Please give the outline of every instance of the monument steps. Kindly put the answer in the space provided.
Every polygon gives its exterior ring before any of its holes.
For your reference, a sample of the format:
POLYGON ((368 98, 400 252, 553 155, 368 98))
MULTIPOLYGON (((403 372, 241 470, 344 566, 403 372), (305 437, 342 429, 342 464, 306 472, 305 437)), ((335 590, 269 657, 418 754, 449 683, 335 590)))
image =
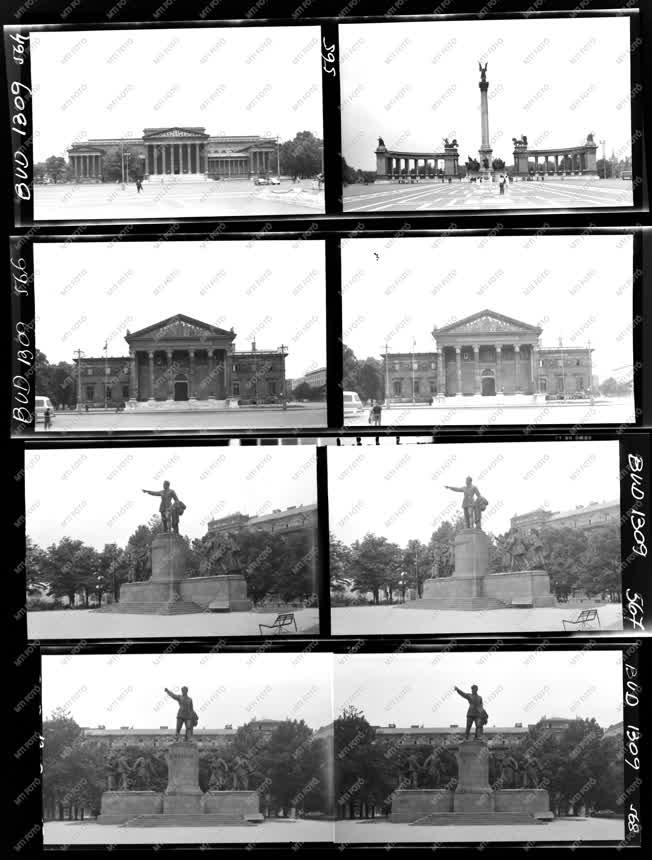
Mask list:
POLYGON ((229 409, 229 403, 224 399, 190 399, 177 401, 170 400, 144 401, 138 401, 133 404, 128 404, 128 411, 143 413, 148 412, 167 413, 197 411, 211 411, 229 409))
POLYGON ((151 602, 120 602, 106 605, 98 608, 92 611, 126 614, 146 614, 169 615, 192 614, 205 613, 204 609, 194 602, 181 600, 171 600, 163 603, 151 602))
MULTIPOLYGON (((485 813, 459 812, 443 812, 441 813, 431 813, 409 823, 406 818, 403 823, 408 823, 412 826, 485 825, 546 824, 547 820, 538 819, 529 814, 521 812, 489 812, 485 813)), ((392 820, 398 821, 399 819, 392 818, 392 820)))
POLYGON ((141 815, 127 821, 121 826, 128 827, 192 826, 211 827, 238 826, 245 827, 253 827, 262 822, 258 820, 248 820, 236 814, 222 813, 201 813, 197 814, 163 814, 141 815))

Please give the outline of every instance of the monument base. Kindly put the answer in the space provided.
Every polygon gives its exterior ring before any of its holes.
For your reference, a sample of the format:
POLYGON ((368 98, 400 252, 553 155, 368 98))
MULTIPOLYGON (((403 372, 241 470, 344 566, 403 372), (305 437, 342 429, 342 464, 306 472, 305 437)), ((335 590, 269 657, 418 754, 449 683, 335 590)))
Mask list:
POLYGON ((524 570, 488 574, 478 579, 454 576, 425 580, 423 584, 423 598, 415 603, 415 607, 426 609, 486 610, 516 607, 556 607, 555 597, 550 591, 550 577, 544 570, 524 570))
POLYGON ((225 790, 221 791, 210 791, 205 794, 203 800, 203 809, 206 814, 236 817, 249 820, 262 820, 263 816, 260 812, 259 795, 256 791, 248 790, 225 790))
POLYGON ((179 592, 183 600, 192 602, 205 610, 216 611, 251 611, 253 602, 247 598, 247 588, 245 579, 241 574, 231 573, 214 576, 192 577, 183 580, 179 585, 179 592))
POLYGON ((390 821, 396 823, 412 823, 432 813, 448 813, 453 811, 453 792, 446 789, 401 789, 394 793, 392 799, 392 810, 390 814, 390 821))
POLYGON ((139 815, 149 815, 163 813, 163 799, 161 794, 153 791, 137 791, 121 790, 119 791, 107 791, 102 794, 100 814, 96 820, 97 824, 122 824, 139 815))

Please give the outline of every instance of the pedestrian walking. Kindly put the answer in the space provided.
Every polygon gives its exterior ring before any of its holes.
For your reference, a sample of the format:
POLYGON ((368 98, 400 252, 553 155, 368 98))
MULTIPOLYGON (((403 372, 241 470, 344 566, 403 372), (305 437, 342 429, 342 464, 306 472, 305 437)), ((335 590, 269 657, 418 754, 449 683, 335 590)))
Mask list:
POLYGON ((505 191, 506 181, 506 176, 503 174, 501 174, 499 180, 499 191, 500 195, 504 195, 505 191))
POLYGON ((44 430, 49 430, 51 426, 51 412, 50 408, 46 408, 44 414, 44 430))

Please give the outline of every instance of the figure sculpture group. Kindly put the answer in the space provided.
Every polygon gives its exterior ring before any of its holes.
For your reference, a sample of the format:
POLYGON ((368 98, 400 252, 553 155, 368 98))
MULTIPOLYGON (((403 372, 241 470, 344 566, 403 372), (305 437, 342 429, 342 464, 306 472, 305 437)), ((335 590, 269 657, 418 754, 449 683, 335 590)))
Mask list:
POLYGON ((544 546, 539 530, 531 529, 527 534, 513 527, 507 534, 498 540, 498 548, 501 553, 503 568, 507 571, 541 569, 545 566, 544 546))

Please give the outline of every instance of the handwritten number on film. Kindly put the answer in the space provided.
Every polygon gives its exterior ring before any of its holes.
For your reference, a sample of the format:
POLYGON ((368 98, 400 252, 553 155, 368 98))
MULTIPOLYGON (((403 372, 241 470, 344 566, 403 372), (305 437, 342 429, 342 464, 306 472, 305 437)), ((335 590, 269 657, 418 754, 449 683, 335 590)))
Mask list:
MULTIPOLYGON (((32 340, 28 325, 21 321, 15 323, 15 333, 14 340, 18 347, 16 354, 16 359, 19 364, 26 367, 26 374, 15 375, 12 381, 14 396, 14 400, 17 405, 13 407, 13 419, 23 424, 29 423, 32 417, 30 412, 27 408, 29 402, 30 384, 27 377, 32 367, 34 359, 34 353, 32 349, 32 340)), ((20 257, 17 261, 11 258, 11 270, 14 292, 18 295, 27 295, 27 287, 30 279, 25 259, 20 257)))
MULTIPOLYGON (((638 742, 641 736, 640 728, 636 725, 627 723, 625 737, 625 764, 637 773, 640 771, 641 764, 639 756, 639 746, 638 742)), ((637 708, 640 700, 639 695, 642 690, 641 685, 634 680, 638 674, 637 666, 625 663, 626 687, 624 702, 626 708, 637 708)), ((628 835, 637 835, 641 828, 638 810, 635 804, 631 802, 627 815, 627 823, 628 835)))
POLYGON ((336 70, 334 65, 335 59, 335 45, 326 45, 326 38, 322 38, 322 50, 321 54, 323 62, 323 70, 328 74, 336 76, 336 70))

